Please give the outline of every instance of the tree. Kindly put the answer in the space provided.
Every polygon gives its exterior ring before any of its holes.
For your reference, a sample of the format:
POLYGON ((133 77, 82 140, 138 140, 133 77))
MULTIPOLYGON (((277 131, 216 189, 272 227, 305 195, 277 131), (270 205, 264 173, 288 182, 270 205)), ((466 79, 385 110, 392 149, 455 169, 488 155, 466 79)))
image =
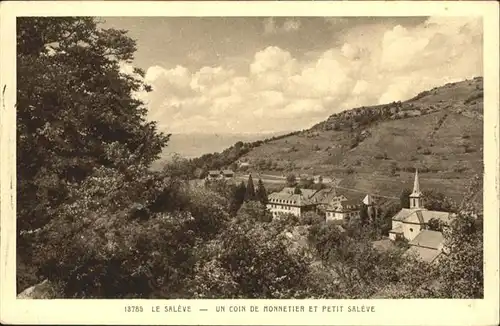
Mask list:
POLYGON ((302 178, 300 182, 300 186, 305 189, 309 189, 313 188, 314 184, 314 179, 312 178, 302 178))
POLYGON ((188 180, 194 177, 195 168, 191 164, 191 163, 188 159, 184 158, 177 154, 175 154, 169 162, 167 162, 163 168, 164 173, 172 177, 177 177, 186 180, 188 180))
POLYGON ((305 225, 312 225, 319 224, 325 222, 325 216, 323 215, 321 216, 317 213, 312 211, 308 211, 301 215, 301 223, 305 225))
POLYGON ((182 294, 185 278, 189 277, 196 259, 195 246, 212 239, 224 229, 229 220, 227 200, 209 189, 199 188, 190 189, 182 184, 178 187, 163 176, 148 174, 146 169, 131 171, 129 175, 118 174, 108 168, 102 168, 76 188, 71 188, 71 200, 63 204, 46 227, 36 236, 40 238, 34 257, 41 274, 52 282, 60 284, 64 291, 64 297, 111 298, 125 298, 129 297, 146 298, 160 294, 171 298, 182 294), (123 182, 129 179, 136 180, 132 183, 123 182), (166 202, 174 203, 168 206, 161 206, 166 202))
POLYGON ((250 174, 247 182, 246 191, 244 199, 246 201, 250 201, 255 200, 256 194, 255 195, 255 190, 253 182, 252 175, 250 174))
POLYGON ((208 172, 206 169, 198 167, 196 167, 193 172, 193 176, 198 179, 203 179, 207 176, 208 172))
POLYGON ((396 162, 391 162, 389 168, 389 172, 391 176, 395 176, 397 171, 398 167, 396 162))
POLYGON ((408 188, 404 188, 401 193, 400 196, 400 204, 401 208, 409 208, 410 206, 410 202, 409 195, 411 194, 411 190, 408 188))
POLYGON ((393 203, 382 207, 374 207, 375 214, 372 225, 375 230, 379 236, 387 236, 389 231, 392 229, 392 218, 398 211, 400 209, 398 203, 393 203))
POLYGON ((294 189, 294 194, 296 194, 301 195, 302 193, 302 192, 299 186, 296 186, 294 189))
POLYGON ((338 226, 333 224, 324 224, 311 227, 309 240, 315 249, 323 264, 329 268, 337 277, 340 293, 335 293, 335 297, 364 298, 371 296, 377 290, 381 283, 380 280, 384 274, 380 268, 387 265, 378 264, 383 258, 382 254, 378 252, 373 248, 370 240, 362 235, 363 233, 348 235, 340 231, 338 226), (374 266, 378 267, 376 270, 374 266))
POLYGON ((445 238, 445 246, 442 257, 440 258, 438 272, 441 286, 439 292, 442 297, 449 298, 463 299, 468 298, 483 298, 484 294, 484 286, 483 235, 482 215, 478 214, 473 207, 470 206, 460 211, 452 221, 449 229, 445 230, 444 234, 445 238))
POLYGON ((428 229, 431 230, 436 231, 443 232, 444 229, 446 225, 445 224, 442 220, 434 218, 431 218, 428 222, 428 229))
POLYGON ((268 196, 267 191, 261 179, 259 179, 256 192, 256 199, 260 201, 263 205, 266 205, 268 201, 268 196))
POLYGON ((235 221, 229 225, 226 232, 221 233, 219 237, 204 250, 204 254, 196 264, 193 278, 188 283, 194 298, 233 298, 237 299, 246 298, 288 299, 297 298, 303 298, 310 293, 308 286, 310 271, 309 267, 310 261, 303 252, 289 252, 289 240, 283 235, 281 228, 273 223, 262 223, 254 221, 235 221))
POLYGON ((232 194, 230 202, 230 212, 233 216, 239 210, 244 201, 246 192, 246 188, 245 184, 242 180, 241 182, 238 186, 234 187, 233 186, 232 194))
MULTIPOLYGON (((91 184, 90 178, 101 178, 118 182, 121 188, 137 195, 136 200, 140 202, 151 194, 152 185, 159 182, 155 177, 145 171, 158 157, 170 137, 157 132, 155 123, 146 121, 147 110, 141 101, 135 98, 134 93, 151 90, 143 81, 144 72, 135 68, 132 73, 123 73, 120 69, 121 63, 130 63, 136 48, 133 40, 126 36, 126 31, 98 28, 94 17, 25 17, 17 19, 17 209, 18 252, 20 260, 33 261, 32 249, 40 246, 46 250, 50 249, 37 239, 43 232, 67 234, 68 240, 77 243, 74 237, 78 228, 77 223, 66 231, 58 229, 66 226, 59 219, 75 219, 75 215, 66 211, 72 207, 69 201, 75 201, 74 206, 83 205, 90 190, 84 184, 91 184), (141 178, 136 175, 136 171, 146 172, 141 178), (124 178, 110 176, 114 174, 121 174, 124 178)), ((113 209, 122 210, 125 216, 141 212, 132 213, 131 207, 120 207, 130 205, 128 200, 115 202, 114 190, 104 185, 98 191, 104 205, 110 205, 113 209)), ((59 251, 66 246, 63 241, 51 250, 59 251)), ((71 253, 79 257, 86 247, 71 253)), ((108 217, 117 216, 115 212, 108 217)))
POLYGON ((294 174, 291 174, 287 175, 286 179, 286 183, 288 187, 293 187, 297 184, 297 180, 295 175, 294 174))
POLYGON ((237 219, 246 221, 251 220, 263 222, 270 222, 272 219, 272 214, 267 210, 265 205, 257 201, 249 201, 243 203, 237 213, 237 219))
POLYGON ((370 223, 370 218, 368 212, 368 206, 364 204, 361 204, 360 211, 360 219, 362 224, 366 224, 370 223))
POLYGON ((342 232, 336 224, 323 224, 321 225, 313 225, 310 230, 309 241, 320 258, 327 271, 334 275, 337 285, 332 293, 328 293, 325 297, 334 298, 363 298, 380 297, 403 298, 428 297, 430 292, 426 289, 430 282, 434 280, 432 270, 428 264, 411 256, 406 257, 402 254, 407 250, 396 247, 386 250, 376 250, 372 243, 370 228, 358 225, 342 232))
POLYGON ((428 190, 423 192, 424 204, 425 208, 430 210, 450 212, 455 212, 457 208, 457 204, 451 199, 447 197, 442 193, 432 190, 428 190))
POLYGON ((321 182, 317 183, 316 183, 311 186, 311 189, 318 190, 324 189, 328 187, 328 186, 321 182))
POLYGON ((142 82, 143 71, 135 68, 133 75, 120 72, 120 62, 130 62, 136 49, 135 41, 126 36, 126 32, 112 29, 99 29, 94 18, 86 17, 30 17, 17 20, 17 170, 18 230, 29 230, 44 226, 52 216, 49 212, 64 201, 68 192, 68 183, 81 182, 90 175, 95 167, 104 166, 122 170, 127 168, 120 158, 129 154, 133 165, 148 165, 158 157, 169 137, 156 132, 156 124, 145 120, 147 111, 142 102, 134 98, 134 93, 151 89, 142 82))

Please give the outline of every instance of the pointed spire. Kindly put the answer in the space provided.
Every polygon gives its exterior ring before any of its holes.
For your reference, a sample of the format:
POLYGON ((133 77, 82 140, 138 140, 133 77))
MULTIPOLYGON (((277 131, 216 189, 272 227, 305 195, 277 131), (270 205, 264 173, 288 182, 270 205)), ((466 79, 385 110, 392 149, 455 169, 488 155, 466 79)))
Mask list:
POLYGON ((413 197, 422 195, 421 194, 419 182, 418 173, 418 169, 416 169, 414 183, 413 191, 411 195, 413 197))
POLYGON ((367 194, 363 200, 363 203, 368 206, 374 205, 373 204, 373 199, 371 195, 369 194, 367 194))

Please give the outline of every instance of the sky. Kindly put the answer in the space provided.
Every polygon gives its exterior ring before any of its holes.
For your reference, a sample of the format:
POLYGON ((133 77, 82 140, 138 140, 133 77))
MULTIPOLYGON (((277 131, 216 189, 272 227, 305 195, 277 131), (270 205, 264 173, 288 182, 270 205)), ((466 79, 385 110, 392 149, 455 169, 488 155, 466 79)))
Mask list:
POLYGON ((136 94, 148 106, 148 119, 157 121, 160 131, 172 133, 268 133, 306 129, 335 113, 352 108, 408 99, 422 91, 448 83, 483 75, 482 24, 480 18, 464 17, 143 17, 103 17, 102 27, 129 30, 128 35, 137 41, 137 51, 133 63, 121 65, 124 72, 132 72, 132 65, 146 70, 145 81, 154 88, 152 92, 136 94))

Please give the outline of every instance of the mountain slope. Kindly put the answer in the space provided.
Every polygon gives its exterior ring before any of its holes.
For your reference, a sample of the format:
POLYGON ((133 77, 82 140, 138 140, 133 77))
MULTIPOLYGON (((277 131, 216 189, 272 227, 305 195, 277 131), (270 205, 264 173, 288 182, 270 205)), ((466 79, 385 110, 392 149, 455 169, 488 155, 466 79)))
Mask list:
POLYGON ((327 120, 316 125, 309 129, 283 138, 267 141, 253 148, 240 158, 252 163, 256 171, 273 174, 320 174, 341 179, 340 186, 387 195, 398 195, 403 187, 410 187, 414 169, 418 168, 421 175, 421 181, 423 189, 435 189, 457 199, 462 195, 466 184, 472 175, 482 172, 483 120, 483 81, 480 76, 471 80, 448 84, 422 93, 407 101, 369 107, 358 108, 330 116, 327 120))
MULTIPOLYGON (((169 142, 167 147, 165 147, 160 156, 160 158, 153 163, 152 168, 154 170, 160 169, 176 155, 186 158, 192 158, 200 156, 206 153, 212 153, 221 151, 239 141, 246 142, 252 142, 263 138, 263 134, 226 134, 189 133, 191 134, 171 134, 169 142)), ((274 133, 269 135, 272 136, 279 135, 283 133, 274 133)))

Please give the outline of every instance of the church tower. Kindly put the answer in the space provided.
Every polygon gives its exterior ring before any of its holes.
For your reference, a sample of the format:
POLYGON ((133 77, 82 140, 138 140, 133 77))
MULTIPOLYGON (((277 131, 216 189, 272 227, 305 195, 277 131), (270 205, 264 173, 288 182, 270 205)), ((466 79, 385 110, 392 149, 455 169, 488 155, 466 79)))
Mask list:
POLYGON ((418 168, 415 173, 414 185, 413 190, 409 197, 410 201, 410 208, 413 209, 419 209, 423 208, 423 205, 422 194, 420 190, 419 180, 418 175, 418 168))

